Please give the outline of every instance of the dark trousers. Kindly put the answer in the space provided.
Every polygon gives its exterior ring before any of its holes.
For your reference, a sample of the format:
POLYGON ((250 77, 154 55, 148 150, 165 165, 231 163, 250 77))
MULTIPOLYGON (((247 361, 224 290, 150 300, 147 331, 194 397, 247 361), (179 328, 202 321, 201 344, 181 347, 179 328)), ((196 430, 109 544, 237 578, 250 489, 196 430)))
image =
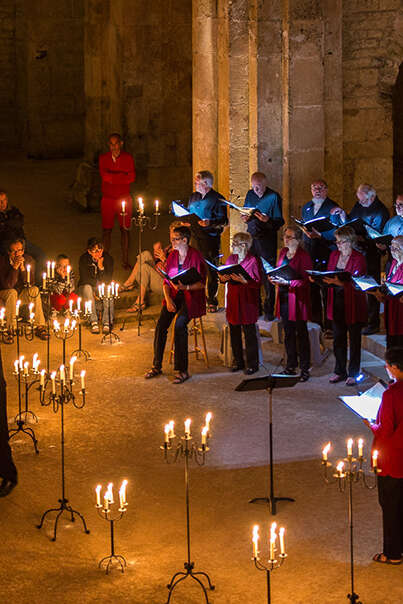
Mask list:
POLYGON ((189 320, 186 306, 183 295, 178 295, 175 299, 175 304, 177 309, 176 313, 168 311, 165 305, 162 308, 161 313, 156 328, 154 339, 154 355, 153 366, 158 369, 161 369, 167 338, 168 328, 176 316, 174 335, 174 369, 182 373, 186 373, 188 369, 188 331, 187 327, 189 320))
MULTIPOLYGON (((367 274, 371 276, 379 283, 381 276, 381 261, 379 252, 374 245, 371 245, 366 254, 367 266, 367 274)), ((368 321, 367 323, 368 327, 378 329, 380 325, 380 303, 374 295, 367 295, 368 307, 368 321)))
POLYGON ((239 325, 229 324, 231 345, 236 366, 243 368, 244 364, 242 340, 242 331, 243 331, 245 342, 247 366, 249 368, 257 369, 259 365, 258 344, 256 328, 256 324, 249 324, 239 325))
POLYGON ((403 335, 388 335, 387 333, 386 338, 387 349, 394 347, 403 347, 403 335))
POLYGON ((307 321, 302 320, 292 321, 289 320, 288 297, 288 292, 285 297, 282 293, 280 299, 280 315, 283 322, 285 346, 287 357, 287 361, 286 365, 287 369, 294 370, 299 366, 302 372, 309 371, 310 367, 310 344, 309 335, 307 327, 307 321))
POLYGON ((17 471, 13 461, 8 439, 7 403, 6 388, 6 383, 4 377, 1 357, 0 353, 0 477, 9 480, 13 482, 17 482, 17 471))
POLYGON ((333 348, 336 361, 334 372, 338 375, 343 376, 347 376, 347 336, 349 336, 349 349, 350 353, 348 373, 348 377, 355 377, 359 374, 361 357, 361 337, 362 323, 357 323, 347 326, 345 318, 344 293, 342 289, 335 288, 334 294, 333 315, 333 348))
MULTIPOLYGON (((213 264, 218 265, 219 260, 220 238, 219 236, 215 237, 211 237, 202 239, 196 239, 196 246, 203 256, 213 264)), ((207 266, 207 302, 209 305, 218 306, 217 294, 219 281, 217 272, 207 266)))
POLYGON ((382 509, 383 527, 383 552, 389 559, 400 559, 403 552, 403 478, 395 478, 388 476, 378 476, 378 498, 382 509))
POLYGON ((379 329, 380 325, 380 304, 374 295, 367 295, 368 307, 368 321, 367 323, 368 327, 373 328, 379 329))
POLYGON ((322 329, 326 329, 330 330, 332 326, 330 320, 326 318, 327 296, 328 289, 326 286, 316 283, 310 283, 311 291, 312 319, 312 321, 320 325, 322 329))
MULTIPOLYGON (((252 254, 258 257, 262 257, 274 267, 276 263, 277 247, 277 231, 272 234, 273 240, 267 240, 253 239, 251 251, 252 254)), ((272 320, 274 315, 275 295, 275 286, 270 283, 268 279, 265 276, 262 281, 265 293, 265 297, 263 307, 264 314, 266 319, 272 320)))

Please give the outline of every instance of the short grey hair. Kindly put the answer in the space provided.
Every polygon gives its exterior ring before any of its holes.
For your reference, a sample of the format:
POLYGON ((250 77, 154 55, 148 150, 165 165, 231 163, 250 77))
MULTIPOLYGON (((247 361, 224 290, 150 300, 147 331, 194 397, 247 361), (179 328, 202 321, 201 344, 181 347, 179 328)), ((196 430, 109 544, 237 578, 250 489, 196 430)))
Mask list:
POLYGON ((214 177, 213 175, 210 171, 206 170, 197 171, 196 178, 201 181, 206 185, 212 187, 214 181, 214 177))
POLYGON ((363 183, 358 186, 357 191, 360 190, 364 193, 365 193, 368 199, 371 198, 375 198, 376 196, 376 192, 375 188, 371 185, 367 183, 363 183))

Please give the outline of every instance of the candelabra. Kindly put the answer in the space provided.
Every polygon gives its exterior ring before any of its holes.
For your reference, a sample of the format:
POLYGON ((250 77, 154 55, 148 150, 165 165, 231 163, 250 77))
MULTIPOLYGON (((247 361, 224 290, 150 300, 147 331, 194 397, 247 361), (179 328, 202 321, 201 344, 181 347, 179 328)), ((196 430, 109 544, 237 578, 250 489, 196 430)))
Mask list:
POLYGON ((258 542, 259 538, 259 526, 255 525, 253 529, 253 535, 252 539, 253 547, 253 559, 255 567, 260 571, 265 571, 267 580, 267 600, 268 604, 271 604, 271 573, 282 565, 286 558, 284 539, 284 528, 280 528, 279 534, 280 544, 280 552, 277 559, 276 555, 277 549, 276 545, 277 537, 276 531, 277 525, 275 522, 271 525, 269 549, 269 557, 266 565, 261 560, 259 556, 258 542))
MULTIPOLYGON (((347 457, 338 463, 332 477, 337 484, 340 492, 345 492, 347 485, 348 493, 348 509, 349 529, 350 551, 350 565, 351 593, 347 594, 347 599, 353 604, 362 604, 359 600, 359 595, 355 593, 354 580, 354 567, 353 512, 353 484, 361 483, 367 489, 372 490, 376 488, 377 484, 377 478, 379 470, 377 464, 378 452, 374 451, 372 457, 372 470, 375 477, 372 485, 367 479, 363 465, 366 461, 363 455, 363 440, 359 438, 358 445, 358 458, 353 457, 353 439, 347 440, 347 457)), ((328 475, 328 469, 332 467, 332 463, 328 462, 328 453, 332 444, 328 443, 322 452, 322 462, 325 483, 329 484, 331 480, 328 475)))
POLYGON ((200 586, 206 599, 206 604, 209 604, 209 602, 206 588, 199 576, 204 577, 208 584, 209 590, 214 590, 215 586, 211 582, 209 575, 204 572, 193 572, 195 565, 191 559, 190 536, 190 518, 189 463, 192 459, 197 465, 204 466, 206 462, 206 455, 209 450, 208 441, 210 435, 209 426, 211 418, 211 412, 206 417, 206 424, 202 430, 202 435, 201 446, 199 447, 193 442, 190 432, 190 419, 185 420, 185 434, 175 448, 172 444, 175 437, 174 430, 174 422, 172 421, 165 426, 165 438, 164 443, 161 447, 164 453, 164 459, 169 465, 169 451, 173 449, 174 453, 173 460, 175 464, 179 459, 184 459, 185 477, 186 522, 187 548, 187 560, 184 564, 185 571, 175 572, 167 586, 169 591, 167 603, 169 604, 173 592, 176 586, 188 577, 192 577, 200 586))
POLYGON ((75 319, 66 318, 62 326, 60 324, 58 320, 53 320, 53 331, 56 338, 62 341, 62 364, 65 365, 66 361, 66 341, 73 336, 77 326, 77 320, 75 319))
MULTIPOLYGON (((85 303, 84 311, 83 312, 77 301, 77 309, 72 314, 77 322, 78 326, 78 348, 72 354, 79 358, 82 357, 87 361, 91 358, 90 352, 82 348, 82 322, 90 317, 92 304, 91 301, 85 303)), ((78 300, 81 300, 80 297, 78 300)))
POLYGON ((29 364, 26 360, 24 363, 24 356, 20 356, 14 363, 14 371, 13 373, 17 380, 18 390, 18 412, 14 419, 14 421, 17 427, 9 430, 9 440, 19 433, 23 433, 30 437, 33 443, 36 454, 39 454, 37 443, 38 442, 34 431, 31 427, 26 427, 27 421, 27 416, 31 416, 34 422, 38 424, 38 419, 34 412, 29 409, 29 392, 33 385, 37 383, 39 375, 38 367, 40 362, 36 353, 33 358, 32 370, 29 370, 29 364), (24 398, 25 400, 24 409, 22 402, 22 381, 25 386, 24 398))
POLYGON ((47 509, 43 514, 37 528, 41 529, 43 525, 45 518, 50 512, 57 512, 54 525, 52 542, 56 540, 58 521, 65 510, 70 516, 73 522, 76 515, 80 518, 83 524, 84 531, 87 535, 89 532, 83 515, 72 507, 66 497, 65 464, 65 438, 64 411, 65 405, 71 402, 75 408, 80 409, 84 407, 86 401, 85 378, 85 371, 81 371, 81 401, 79 402, 75 396, 73 390, 74 383, 72 370, 70 364, 70 375, 67 383, 66 378, 64 364, 60 368, 60 378, 56 383, 56 372, 52 372, 51 377, 45 384, 43 372, 41 373, 40 396, 41 404, 47 406, 52 404, 54 413, 60 412, 61 455, 61 497, 58 501, 60 505, 57 507, 47 509), (51 392, 46 393, 47 387, 51 382, 51 392), (57 386, 60 390, 57 394, 57 386))
POLYGON ((55 291, 56 281, 55 276, 54 278, 55 263, 47 262, 47 273, 43 273, 42 278, 42 282, 41 293, 47 300, 47 310, 48 308, 46 326, 47 324, 47 338, 46 357, 47 355, 46 368, 48 374, 50 370, 50 346, 51 324, 51 294, 55 291))
POLYGON ((115 561, 119 564, 122 574, 127 565, 126 560, 123 556, 115 553, 115 547, 114 526, 115 522, 120 521, 127 510, 126 491, 127 480, 124 480, 119 491, 119 507, 117 511, 113 510, 112 507, 114 505, 113 490, 113 484, 110 482, 104 496, 103 505, 101 504, 100 493, 102 486, 98 485, 96 488, 96 494, 97 500, 96 507, 100 517, 109 522, 110 526, 110 555, 101 559, 97 567, 101 568, 105 563, 105 571, 107 575, 111 566, 111 569, 114 561, 115 561))
POLYGON ((115 342, 120 342, 120 337, 113 331, 113 327, 112 308, 114 308, 114 301, 119 298, 118 292, 119 288, 119 284, 113 282, 105 288, 105 284, 99 285, 98 288, 98 298, 102 301, 103 307, 103 311, 105 305, 107 306, 108 320, 108 334, 104 334, 102 338, 101 343, 105 342, 109 339, 109 343, 112 344, 115 342))
POLYGON ((139 300, 138 321, 138 335, 140 336, 143 314, 143 310, 141 301, 142 289, 142 234, 147 226, 150 230, 157 230, 159 223, 159 218, 160 214, 159 209, 159 200, 155 200, 155 210, 153 214, 154 218, 149 217, 144 214, 144 204, 143 200, 140 196, 138 199, 138 207, 136 215, 129 217, 126 211, 126 204, 123 200, 121 214, 123 227, 126 231, 130 231, 133 225, 138 228, 138 261, 139 265, 138 270, 139 300))

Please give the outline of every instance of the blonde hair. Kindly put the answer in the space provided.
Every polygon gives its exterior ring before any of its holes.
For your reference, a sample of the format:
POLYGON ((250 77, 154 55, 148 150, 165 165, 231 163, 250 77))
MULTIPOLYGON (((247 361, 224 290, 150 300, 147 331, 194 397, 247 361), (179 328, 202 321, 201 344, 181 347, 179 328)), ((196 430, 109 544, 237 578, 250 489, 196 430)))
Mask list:
POLYGON ((301 229, 295 225, 293 224, 289 224, 291 225, 284 226, 282 230, 282 234, 284 235, 287 230, 289 230, 293 232, 298 243, 301 244, 303 240, 303 233, 301 229))
POLYGON ((244 243, 247 245, 247 248, 249 252, 253 242, 252 237, 249 233, 245 232, 238 232, 233 235, 232 242, 232 246, 237 245, 244 243))
POLYGON ((353 247, 356 245, 357 240, 357 236, 353 228, 347 225, 339 228, 335 231, 335 237, 341 237, 349 241, 353 247))

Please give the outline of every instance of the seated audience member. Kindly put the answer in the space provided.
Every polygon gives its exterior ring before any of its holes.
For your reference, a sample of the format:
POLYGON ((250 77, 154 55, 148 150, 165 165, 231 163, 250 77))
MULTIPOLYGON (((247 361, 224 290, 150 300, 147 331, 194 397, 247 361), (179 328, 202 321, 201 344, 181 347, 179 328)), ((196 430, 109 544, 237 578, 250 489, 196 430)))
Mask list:
MULTIPOLYGON (((387 292, 382 292, 378 291, 367 293, 375 295, 379 302, 384 302, 385 315, 384 313, 386 330, 387 348, 395 346, 403 346, 403 296, 392 296, 387 292)), ((397 283, 403 285, 403 234, 393 239, 390 246, 390 251, 392 259, 386 266, 386 280, 393 283, 397 283)))
MULTIPOLYGON (((329 285, 327 301, 327 316, 333 323, 335 366, 334 374, 330 377, 329 382, 334 383, 346 380, 346 385, 353 386, 360 372, 361 350, 361 331, 367 320, 367 299, 364 293, 355 289, 350 280, 343 281, 337 276, 324 278, 325 283, 329 285), (349 365, 347 373, 347 336, 349 336, 349 365)), ((356 236, 354 230, 347 225, 338 229, 335 234, 337 250, 331 253, 327 267, 329 271, 341 270, 356 276, 366 275, 366 264, 365 257, 353 248, 356 243, 356 236)))
POLYGON ((179 385, 189 379, 188 366, 188 334, 187 325, 190 319, 205 315, 206 311, 205 283, 206 275, 206 265, 200 252, 189 245, 191 234, 189 227, 182 226, 174 229, 169 233, 173 250, 169 255, 166 262, 166 272, 169 277, 173 277, 180 271, 194 267, 201 276, 201 281, 188 285, 180 283, 176 286, 165 278, 163 286, 164 298, 160 316, 156 328, 154 340, 154 357, 152 369, 144 376, 147 380, 162 374, 162 363, 167 337, 167 330, 176 316, 174 338, 175 349, 174 354, 174 368, 176 372, 174 383, 179 385))
POLYGON ((30 284, 33 282, 35 271, 35 262, 33 258, 25 253, 25 240, 18 238, 9 242, 8 249, 8 254, 5 256, 0 256, 0 298, 5 303, 6 313, 6 324, 8 328, 16 327, 16 304, 18 297, 23 305, 27 305, 33 302, 33 312, 35 313, 36 335, 41 339, 46 340, 48 336, 39 289, 36 285, 27 285, 28 281, 28 272, 30 284))
POLYGON ((386 369, 390 377, 394 381, 383 394, 375 423, 371 424, 368 420, 363 420, 374 436, 372 450, 378 450, 377 464, 379 468, 378 481, 378 498, 382 510, 383 532, 383 551, 374 555, 373 560, 380 563, 400 565, 402 561, 403 549, 403 410, 403 347, 396 347, 388 349, 385 355, 386 369))
POLYGON ((309 254, 302 246, 302 231, 297 226, 286 226, 283 231, 284 246, 280 252, 277 266, 288 265, 297 273, 298 277, 289 281, 282 278, 271 278, 272 282, 278 286, 278 292, 276 308, 276 316, 282 319, 285 337, 285 345, 287 358, 286 367, 282 374, 289 375, 296 375, 296 368, 300 367, 300 380, 304 382, 310 378, 310 343, 307 322, 310 318, 311 309, 310 292, 310 282, 306 271, 312 269, 312 262, 309 254))
POLYGON ((51 295, 51 306, 58 312, 68 309, 70 300, 76 303, 78 296, 74 293, 75 287, 75 277, 73 272, 71 271, 68 277, 68 267, 71 266, 69 258, 64 254, 60 254, 57 258, 56 262, 55 281, 53 293, 51 295))
POLYGON ((398 194, 394 206, 396 211, 396 215, 389 219, 386 223, 383 230, 383 234, 390 235, 396 237, 403 234, 403 195, 398 194))
POLYGON ((8 251, 7 246, 9 241, 19 238, 25 240, 25 249, 26 253, 34 258, 36 262, 36 273, 33 278, 33 282, 40 283, 41 274, 45 265, 45 253, 37 246, 27 240, 24 231, 24 217, 20 210, 14 206, 9 206, 8 196, 6 192, 0 190, 0 253, 7 254, 8 251))
MULTIPOLYGON (((113 258, 104 249, 102 241, 96 237, 88 239, 87 250, 79 259, 79 281, 78 285, 82 296, 84 305, 86 301, 91 301, 91 314, 90 318, 91 332, 96 334, 100 332, 97 315, 96 302, 98 299, 98 286, 104 283, 106 292, 107 285, 111 284, 113 272, 113 258)), ((108 306, 110 303, 111 318, 112 324, 114 316, 114 307, 113 300, 108 302, 104 299, 102 302, 102 324, 103 333, 109 333, 109 313, 108 306)))
POLYGON ((224 264, 240 264, 251 278, 250 282, 241 275, 234 274, 219 276, 220 281, 227 284, 226 315, 229 326, 231 343, 234 360, 232 371, 238 371, 245 368, 242 341, 242 330, 244 335, 246 352, 246 374, 251 375, 259 370, 259 355, 256 323, 259 315, 259 296, 261 280, 260 261, 249 252, 252 246, 252 236, 248 233, 241 232, 234 235, 232 241, 232 252, 224 264))

